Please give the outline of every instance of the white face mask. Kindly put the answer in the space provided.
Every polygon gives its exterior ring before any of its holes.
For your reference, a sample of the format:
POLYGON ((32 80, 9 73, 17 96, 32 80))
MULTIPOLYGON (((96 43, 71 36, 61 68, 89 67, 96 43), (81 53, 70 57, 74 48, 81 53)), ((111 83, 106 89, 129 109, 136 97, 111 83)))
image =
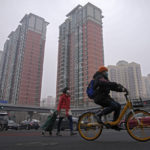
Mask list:
POLYGON ((67 89, 66 94, 70 94, 70 91, 68 90, 67 89))

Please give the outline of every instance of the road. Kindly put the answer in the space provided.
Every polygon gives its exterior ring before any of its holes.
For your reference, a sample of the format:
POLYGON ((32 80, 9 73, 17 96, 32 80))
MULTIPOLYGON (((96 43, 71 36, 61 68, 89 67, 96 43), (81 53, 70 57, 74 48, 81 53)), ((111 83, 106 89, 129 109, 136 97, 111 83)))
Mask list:
POLYGON ((134 140, 129 136, 125 130, 124 131, 104 130, 101 135, 97 140, 89 142, 90 141, 86 141, 79 136, 78 134, 74 136, 70 136, 68 131, 64 131, 62 132, 63 136, 61 137, 56 136, 54 131, 52 136, 49 136, 48 133, 44 136, 41 135, 41 131, 39 129, 38 131, 32 130, 28 131, 24 130, 16 131, 10 130, 8 131, 0 132, 0 150, 111 150, 149 150, 150 148, 150 141, 148 142, 138 142, 134 140))

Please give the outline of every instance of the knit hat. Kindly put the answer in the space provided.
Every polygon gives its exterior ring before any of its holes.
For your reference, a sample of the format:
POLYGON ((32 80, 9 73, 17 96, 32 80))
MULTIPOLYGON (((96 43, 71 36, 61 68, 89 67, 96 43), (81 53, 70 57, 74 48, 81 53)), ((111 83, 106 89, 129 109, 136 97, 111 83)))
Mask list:
POLYGON ((108 71, 108 68, 104 66, 101 66, 98 71, 101 72, 108 71))

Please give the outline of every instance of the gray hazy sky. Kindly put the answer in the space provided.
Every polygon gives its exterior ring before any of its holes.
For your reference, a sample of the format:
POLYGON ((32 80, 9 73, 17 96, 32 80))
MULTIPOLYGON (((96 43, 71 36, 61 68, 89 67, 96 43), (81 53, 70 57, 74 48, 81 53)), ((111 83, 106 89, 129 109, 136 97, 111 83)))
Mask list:
POLYGON ((56 90, 57 59, 58 47, 59 25, 63 23, 66 18, 66 14, 79 4, 83 6, 88 2, 92 3, 101 9, 103 13, 103 33, 104 49, 105 65, 115 65, 120 60, 125 60, 129 62, 133 61, 141 65, 142 74, 146 75, 150 73, 150 35, 150 0, 0 0, 0 49, 2 50, 5 42, 10 32, 16 29, 19 24, 19 21, 23 18, 25 14, 33 13, 42 17, 50 23, 47 28, 46 42, 45 49, 44 68, 43 72, 42 93, 42 97, 45 97, 49 95, 55 96, 56 90))

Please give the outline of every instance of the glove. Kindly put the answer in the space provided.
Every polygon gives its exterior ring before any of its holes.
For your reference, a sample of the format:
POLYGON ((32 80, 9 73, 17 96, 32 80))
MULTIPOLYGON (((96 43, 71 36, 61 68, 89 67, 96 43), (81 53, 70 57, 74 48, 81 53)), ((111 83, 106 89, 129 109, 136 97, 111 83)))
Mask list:
POLYGON ((120 84, 118 84, 118 89, 119 87, 120 91, 125 92, 128 94, 128 90, 120 84))
POLYGON ((124 92, 128 93, 128 90, 127 89, 123 87, 122 90, 122 92, 124 92))

